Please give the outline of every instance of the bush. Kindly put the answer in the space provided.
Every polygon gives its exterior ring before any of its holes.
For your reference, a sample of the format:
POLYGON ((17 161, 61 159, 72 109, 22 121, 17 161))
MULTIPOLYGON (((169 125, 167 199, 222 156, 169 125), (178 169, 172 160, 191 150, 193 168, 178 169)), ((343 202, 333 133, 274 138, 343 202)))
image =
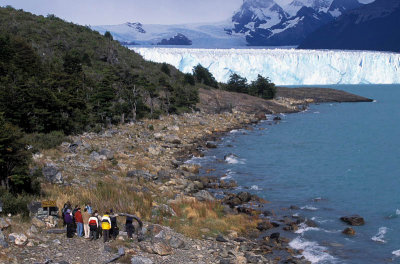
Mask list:
POLYGON ((3 213, 6 214, 13 214, 11 215, 21 214, 24 216, 29 216, 28 204, 32 201, 33 197, 32 196, 24 195, 19 195, 17 196, 12 194, 3 188, 0 188, 0 199, 3 203, 3 213))
POLYGON ((226 86, 226 90, 234 92, 243 93, 248 93, 248 88, 247 79, 237 74, 233 73, 234 74, 231 74, 227 84, 226 86))
POLYGON ((48 149, 53 148, 58 146, 63 142, 68 141, 68 139, 64 134, 62 131, 53 131, 51 132, 46 134, 42 133, 38 133, 26 134, 24 138, 24 140, 27 144, 32 146, 33 148, 33 152, 36 152, 44 149, 48 149))

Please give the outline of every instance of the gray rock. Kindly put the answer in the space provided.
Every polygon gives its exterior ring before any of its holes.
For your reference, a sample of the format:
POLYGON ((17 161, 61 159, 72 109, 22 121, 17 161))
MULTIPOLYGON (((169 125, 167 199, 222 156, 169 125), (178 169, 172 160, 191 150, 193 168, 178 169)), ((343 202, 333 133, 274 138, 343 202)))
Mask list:
POLYGON ((127 177, 132 178, 143 178, 147 180, 155 180, 159 178, 155 175, 154 175, 142 170, 132 170, 127 172, 127 177))
POLYGON ((217 144, 214 142, 209 141, 207 142, 206 143, 206 147, 209 148, 217 148, 217 144))
POLYGON ((3 218, 0 218, 0 230, 2 230, 7 228, 11 225, 3 218))
POLYGON ((38 211, 41 207, 41 202, 34 201, 32 202, 28 205, 28 209, 31 214, 37 214, 38 211))
POLYGON ((163 136, 165 137, 163 138, 165 142, 173 144, 181 144, 181 140, 178 136, 174 135, 165 135, 167 136, 163 136))
POLYGON ((169 240, 169 244, 172 248, 176 249, 183 248, 185 247, 185 244, 183 240, 177 237, 174 237, 174 236, 169 240))
POLYGON ((12 233, 10 234, 9 235, 9 241, 16 244, 17 245, 24 245, 27 241, 27 237, 23 234, 12 233))
POLYGON ((151 259, 144 257, 139 256, 135 256, 131 258, 131 264, 152 264, 154 263, 151 259))
POLYGON ((62 184, 64 181, 61 173, 57 167, 53 164, 45 164, 47 165, 43 167, 42 172, 43 175, 46 180, 52 183, 58 184, 62 184))
POLYGON ((105 156, 108 160, 112 160, 114 157, 114 153, 111 151, 107 149, 103 149, 98 153, 102 156, 105 156))
POLYGON ((205 190, 200 190, 200 191, 194 194, 193 196, 197 198, 200 201, 215 201, 215 199, 213 195, 209 192, 205 190))
POLYGON ((157 174, 158 178, 158 179, 162 180, 166 180, 171 178, 171 176, 172 172, 168 170, 160 170, 160 172, 159 170, 157 174))
POLYGON ((5 237, 1 230, 0 231, 0 248, 8 248, 9 245, 8 244, 5 240, 5 237))
POLYGON ((358 215, 351 215, 353 216, 348 216, 342 217, 339 219, 346 223, 350 225, 357 226, 364 225, 365 223, 365 222, 364 218, 358 215))
POLYGON ((98 152, 94 151, 89 155, 91 156, 89 156, 91 160, 96 161, 104 160, 108 158, 104 155, 100 155, 98 152))

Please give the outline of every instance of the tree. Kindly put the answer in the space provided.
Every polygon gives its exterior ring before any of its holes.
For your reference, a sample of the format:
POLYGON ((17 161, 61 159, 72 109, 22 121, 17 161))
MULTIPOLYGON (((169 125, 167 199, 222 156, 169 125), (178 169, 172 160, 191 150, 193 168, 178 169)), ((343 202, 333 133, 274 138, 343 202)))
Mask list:
POLYGON ((235 73, 231 74, 227 84, 226 89, 229 91, 241 93, 248 93, 248 88, 247 79, 235 73))
POLYGON ((260 97, 266 99, 272 99, 275 97, 276 93, 276 89, 275 84, 270 81, 269 78, 266 78, 260 75, 258 75, 257 79, 251 83, 249 91, 249 94, 260 97))
POLYGON ((32 180, 28 173, 28 169, 29 157, 28 152, 23 148, 25 147, 22 141, 23 134, 21 132, 18 128, 6 122, 2 114, 0 114, 0 182, 1 186, 15 193, 26 192, 30 192, 32 189, 32 180))
POLYGON ((113 37, 111 33, 108 31, 106 31, 104 35, 109 41, 113 41, 113 37))
POLYGON ((194 74, 186 73, 184 76, 184 84, 188 84, 194 86, 195 84, 195 79, 193 75, 194 74))
POLYGON ((214 76, 210 73, 208 69, 204 67, 200 64, 199 64, 193 68, 193 74, 196 80, 199 82, 212 87, 217 88, 218 88, 218 83, 215 79, 214 76))
POLYGON ((161 70, 163 72, 169 76, 170 76, 170 70, 167 63, 162 63, 161 70))

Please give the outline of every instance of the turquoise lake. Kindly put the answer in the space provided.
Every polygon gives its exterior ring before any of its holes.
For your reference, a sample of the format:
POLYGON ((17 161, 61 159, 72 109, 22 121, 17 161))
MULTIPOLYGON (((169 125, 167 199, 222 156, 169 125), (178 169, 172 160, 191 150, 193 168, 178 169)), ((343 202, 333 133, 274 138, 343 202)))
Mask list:
POLYGON ((237 181, 241 187, 272 202, 265 209, 273 210, 282 215, 298 214, 315 220, 318 224, 318 228, 302 228, 293 236, 292 247, 305 250, 303 255, 314 263, 400 263, 400 85, 364 85, 346 86, 328 86, 347 91, 376 100, 372 103, 339 103, 311 105, 308 111, 296 114, 282 115, 282 121, 277 124, 263 122, 255 126, 253 131, 241 130, 231 132, 224 136, 217 149, 207 151, 204 158, 195 160, 207 168, 216 168, 215 175, 222 175, 237 181), (358 214, 364 217, 366 222, 364 226, 354 227, 356 235, 350 238, 340 232, 348 226, 340 221, 339 216, 358 214), (217 162, 230 152, 237 156, 225 162, 217 162), (301 210, 281 210, 292 205, 299 206, 301 210))

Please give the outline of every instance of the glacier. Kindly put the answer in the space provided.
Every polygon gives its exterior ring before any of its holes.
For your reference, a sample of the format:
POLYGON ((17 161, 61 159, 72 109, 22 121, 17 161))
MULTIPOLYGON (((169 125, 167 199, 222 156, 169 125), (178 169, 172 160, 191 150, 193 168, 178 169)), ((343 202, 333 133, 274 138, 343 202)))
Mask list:
POLYGON ((363 51, 314 50, 280 49, 199 49, 181 48, 131 47, 132 50, 140 54, 147 60, 155 62, 171 64, 183 72, 191 73, 194 66, 200 64, 208 69, 218 81, 226 83, 232 73, 237 73, 251 81, 256 79, 258 74, 269 78, 278 85, 321 85, 344 84, 395 84, 400 83, 400 54, 396 53, 363 51))

